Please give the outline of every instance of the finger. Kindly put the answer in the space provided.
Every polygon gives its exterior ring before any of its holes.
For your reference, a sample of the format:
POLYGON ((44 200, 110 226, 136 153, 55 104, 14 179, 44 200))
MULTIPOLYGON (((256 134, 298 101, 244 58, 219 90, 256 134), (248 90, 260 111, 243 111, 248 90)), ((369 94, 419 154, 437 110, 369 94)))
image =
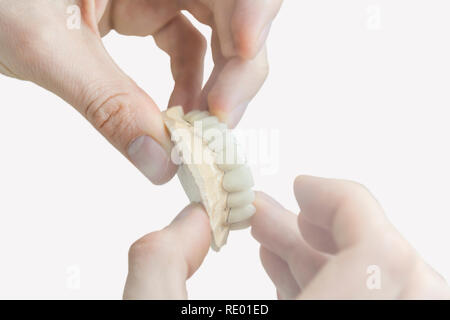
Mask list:
POLYGON ((154 35, 156 43, 161 49, 168 53, 171 58, 171 64, 172 74, 175 81, 175 86, 169 102, 169 106, 182 105, 186 112, 191 110, 198 105, 202 86, 204 63, 204 57, 206 50, 206 40, 202 35, 189 21, 183 14, 178 14, 154 35))
POLYGON ((304 176, 299 176, 294 183, 294 189, 297 200, 300 206, 303 217, 311 223, 324 229, 329 229, 338 249, 343 249, 362 240, 362 239, 371 235, 378 230, 382 230, 386 227, 390 228, 381 208, 377 202, 366 189, 357 183, 341 180, 336 180, 304 176))
POLYGON ((236 54, 245 59, 254 59, 263 47, 269 32, 272 22, 279 11, 283 0, 253 1, 255 0, 237 0, 234 7, 231 25, 236 54))
POLYGON ((210 111, 217 116, 223 121, 227 123, 229 127, 235 127, 240 120, 248 105, 260 89, 268 75, 268 66, 266 50, 264 49, 252 60, 244 60, 240 58, 233 58, 220 66, 220 73, 215 74, 211 84, 204 90, 210 90, 205 93, 210 111), (239 83, 238 87, 235 83, 239 83))
POLYGON ((101 21, 103 16, 105 15, 105 12, 110 10, 111 4, 110 0, 93 0, 95 1, 87 0, 82 0, 82 5, 84 9, 83 12, 85 17, 85 21, 89 26, 96 34, 100 36, 105 33, 109 32, 108 27, 110 30, 110 26, 109 22, 105 25, 106 19, 101 21))
POLYGON ((179 9, 188 11, 193 17, 203 24, 208 25, 212 27, 214 24, 214 19, 212 10, 214 7, 210 0, 178 0, 179 9))
POLYGON ((334 254, 338 252, 336 245, 332 236, 329 230, 320 227, 315 225, 310 222, 300 213, 298 217, 298 224, 300 231, 303 238, 310 246, 319 251, 329 254, 334 254))
POLYGON ((444 278, 423 261, 420 261, 411 276, 411 279, 401 291, 398 299, 407 300, 431 300, 450 299, 450 288, 444 278))
POLYGON ((140 239, 131 246, 129 253, 129 269, 124 292, 124 299, 186 299, 187 295, 185 281, 199 268, 209 249, 210 239, 210 230, 208 218, 202 207, 198 205, 190 205, 183 210, 168 227, 160 231, 149 234, 140 239))
POLYGON ((289 265, 293 275, 301 288, 310 281, 325 262, 327 258, 306 244, 302 238, 298 229, 296 221, 296 215, 288 211, 282 207, 271 198, 263 193, 258 192, 254 203, 256 208, 256 212, 252 219, 252 235, 260 244, 281 258, 289 265))
POLYGON ((228 60, 222 55, 220 47, 220 43, 218 37, 217 31, 213 30, 212 32, 211 41, 212 54, 214 65, 214 67, 207 81, 202 90, 201 95, 199 107, 200 110, 209 110, 208 98, 209 94, 214 86, 224 67, 228 60))
POLYGON ((119 33, 131 35, 153 35, 158 46, 163 50, 168 53, 171 59, 171 64, 172 74, 175 81, 175 87, 169 101, 169 106, 178 105, 182 105, 187 112, 197 105, 202 85, 204 56, 206 49, 206 41, 199 31, 195 28, 185 16, 179 12, 180 4, 175 1, 129 1, 125 2, 121 2, 113 6, 112 18, 114 27, 119 33))
POLYGON ((254 59, 262 48, 265 42, 270 29, 271 24, 278 12, 283 0, 253 1, 255 0, 201 0, 199 1, 187 0, 182 1, 185 8, 201 21, 209 22, 213 28, 217 30, 222 54, 227 58, 238 56, 244 59, 254 59), (200 4, 208 7, 213 14, 213 21, 207 18, 206 10, 198 8, 200 4))
POLYGON ((288 264, 278 256, 273 253, 264 247, 261 246, 260 251, 260 256, 262 264, 266 272, 274 284, 277 290, 279 299, 282 300, 286 300, 293 299, 300 294, 300 289, 296 281, 291 272, 288 264))
MULTIPOLYGON (((176 167, 170 160, 171 143, 164 127, 160 110, 149 96, 118 68, 106 51, 97 33, 90 28, 91 24, 83 20, 80 29, 67 30, 66 16, 55 12, 50 22, 27 33, 27 37, 16 43, 16 53, 25 66, 23 73, 26 78, 55 93, 72 105, 114 146, 130 160, 155 184, 166 183, 176 173, 176 167), (52 28, 49 33, 48 24, 52 28)), ((83 7, 84 12, 91 7, 83 7)), ((85 13, 86 17, 92 16, 85 13)))
POLYGON ((413 273, 420 261, 408 243, 396 233, 387 230, 382 237, 368 239, 363 242, 340 253, 329 260, 299 297, 303 299, 398 299, 404 288, 410 283, 417 281, 413 273))
POLYGON ((214 14, 215 29, 217 30, 219 41, 220 39, 220 45, 223 56, 229 58, 235 55, 235 46, 234 44, 231 26, 231 20, 233 15, 235 4, 237 0, 221 0, 219 1, 209 1, 210 5, 214 14))
POLYGON ((143 36, 154 35, 160 29, 171 21, 178 13, 180 8, 177 0, 144 0, 142 1, 110 1, 111 3, 109 9, 108 16, 110 23, 110 27, 114 29, 121 34, 128 35, 143 36))
MULTIPOLYGON (((212 73, 202 91, 199 108, 204 110, 208 109, 231 127, 235 127, 240 120, 248 105, 260 89, 268 75, 268 70, 267 53, 263 44, 258 52, 250 57, 243 58, 229 53, 231 45, 229 40, 224 44, 224 37, 229 39, 231 35, 223 36, 223 30, 230 30, 230 24, 220 28, 212 23, 213 30, 211 43, 214 63, 215 65, 212 73), (229 49, 223 49, 224 46, 229 49), (239 82, 239 86, 235 85, 239 82)), ((205 9, 195 11, 191 1, 185 1, 192 6, 185 7, 198 18, 204 21, 208 21, 208 15, 205 9)), ((230 6, 230 1, 217 2, 211 1, 204 1, 204 5, 208 5, 213 13, 215 10, 215 6, 230 6)), ((228 14, 221 12, 213 15, 220 16, 221 19, 227 20, 228 14)))

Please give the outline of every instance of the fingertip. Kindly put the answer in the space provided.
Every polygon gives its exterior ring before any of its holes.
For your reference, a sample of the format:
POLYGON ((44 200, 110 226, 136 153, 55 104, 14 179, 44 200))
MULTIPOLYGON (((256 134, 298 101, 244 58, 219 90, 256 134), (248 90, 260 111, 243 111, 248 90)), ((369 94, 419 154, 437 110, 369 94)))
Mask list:
POLYGON ((173 162, 170 155, 164 165, 160 168, 159 172, 161 173, 154 178, 149 180, 154 184, 157 185, 163 185, 170 181, 176 174, 178 170, 178 165, 173 162))
POLYGON ((202 205, 198 203, 191 203, 182 210, 174 219, 171 224, 176 224, 181 223, 186 224, 193 224, 198 225, 202 229, 206 228, 208 229, 210 228, 209 223, 208 215, 202 205))
POLYGON ((127 154, 130 161, 155 185, 161 185, 171 180, 177 171, 177 165, 172 160, 170 155, 160 143, 148 135, 144 135, 132 141, 127 149, 127 154))
POLYGON ((256 209, 256 211, 251 220, 251 228, 252 226, 251 232, 253 236, 255 236, 254 232, 256 232, 260 229, 265 226, 270 216, 284 209, 278 202, 265 193, 260 191, 255 191, 255 199, 253 203, 256 209))
POLYGON ((217 77, 216 81, 209 92, 207 98, 209 109, 223 121, 227 123, 232 128, 240 121, 250 101, 254 98, 261 88, 269 73, 269 65, 267 61, 267 54, 266 50, 261 50, 254 60, 245 60, 239 57, 235 57, 227 62, 217 77))
POLYGON ((255 199, 254 204, 258 212, 258 209, 262 209, 266 207, 281 206, 279 203, 267 194, 261 191, 255 191, 255 199))
POLYGON ((202 205, 193 203, 184 208, 180 214, 176 217, 168 228, 177 240, 176 244, 180 249, 184 256, 184 259, 188 267, 187 278, 191 277, 194 272, 198 269, 206 256, 209 250, 211 239, 211 230, 208 216, 202 205))
POLYGON ((221 95, 221 91, 216 89, 214 86, 208 95, 207 99, 207 103, 209 107, 209 111, 221 121, 225 123, 227 119, 228 107, 230 102, 222 93, 221 95))
POLYGON ((237 1, 231 22, 231 28, 235 45, 236 54, 244 59, 254 59, 262 49, 268 37, 273 21, 281 6, 282 0, 260 1, 237 1))
POLYGON ((293 184, 293 188, 296 199, 299 204, 300 201, 301 193, 304 183, 307 183, 308 176, 304 175, 300 175, 296 177, 293 184))
POLYGON ((153 183, 156 185, 162 185, 167 183, 168 182, 174 177, 178 170, 178 166, 171 161, 169 160, 165 169, 159 180, 155 180, 153 183))
POLYGON ((297 176, 294 180, 293 187, 295 191, 296 189, 300 188, 301 182, 302 184, 303 178, 306 176, 302 175, 297 176))
POLYGON ((311 180, 318 179, 322 179, 320 178, 308 175, 300 175, 296 177, 294 181, 294 188, 296 188, 301 186, 306 183, 310 182, 311 180))
POLYGON ((233 107, 236 103, 233 98, 229 93, 228 88, 220 87, 215 86, 211 91, 208 96, 208 104, 210 113, 215 116, 222 122, 226 123, 229 128, 234 128, 242 117, 248 104, 244 104, 233 107))
POLYGON ((324 178, 307 175, 300 175, 295 178, 293 186, 295 196, 297 201, 299 205, 308 199, 312 198, 316 191, 319 184, 329 179, 324 178))
POLYGON ((236 127, 239 122, 242 118, 248 106, 248 102, 244 102, 236 107, 228 114, 227 119, 226 121, 229 127, 232 128, 236 127))

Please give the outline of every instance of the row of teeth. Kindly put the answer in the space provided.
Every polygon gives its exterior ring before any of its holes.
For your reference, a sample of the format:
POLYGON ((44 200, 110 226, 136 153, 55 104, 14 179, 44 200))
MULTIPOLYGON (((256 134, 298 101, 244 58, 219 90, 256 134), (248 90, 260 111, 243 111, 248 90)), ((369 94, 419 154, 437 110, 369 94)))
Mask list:
POLYGON ((254 186, 253 178, 250 169, 245 163, 245 159, 239 149, 237 142, 225 124, 220 122, 217 117, 211 115, 206 111, 195 110, 188 113, 184 116, 184 120, 194 126, 194 128, 201 128, 201 131, 194 130, 195 133, 200 132, 204 141, 208 145, 209 149, 216 153, 216 164, 218 168, 224 172, 222 184, 224 190, 228 193, 227 200, 227 206, 229 209, 228 222, 232 229, 240 229, 248 226, 250 217, 251 218, 256 210, 252 203, 255 198, 254 190, 250 189, 254 186))

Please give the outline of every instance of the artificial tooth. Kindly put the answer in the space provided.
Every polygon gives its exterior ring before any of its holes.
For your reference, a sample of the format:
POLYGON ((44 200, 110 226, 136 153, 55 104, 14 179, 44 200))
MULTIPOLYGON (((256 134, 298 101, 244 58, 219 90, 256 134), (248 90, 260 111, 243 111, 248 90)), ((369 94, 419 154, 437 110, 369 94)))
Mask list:
POLYGON ((241 166, 242 166, 242 164, 236 163, 226 163, 220 164, 218 163, 217 165, 219 169, 220 169, 226 172, 229 171, 233 170, 241 166))
MULTIPOLYGON (((209 135, 206 134, 207 129, 213 127, 219 123, 217 118, 213 116, 209 116, 199 121, 201 126, 201 131, 196 134, 202 134, 203 139, 209 142, 212 140, 211 134, 209 135)), ((193 125, 194 125, 195 128, 197 120, 193 125)))
POLYGON ((185 115, 184 116, 184 120, 190 123, 192 122, 191 119, 194 116, 201 112, 200 110, 194 110, 192 111, 191 111, 185 115))
POLYGON ((253 190, 249 189, 244 191, 229 193, 228 196, 227 201, 227 205, 229 208, 240 207, 248 205, 252 203, 254 203, 253 202, 255 198, 255 194, 253 190))
POLYGON ((227 137, 226 142, 222 151, 218 153, 217 162, 218 167, 222 170, 227 172, 235 169, 246 163, 245 162, 245 158, 241 154, 234 136, 229 136, 231 137, 227 137))
POLYGON ((223 136, 226 129, 226 125, 222 123, 217 123, 219 124, 212 125, 206 126, 208 127, 203 127, 203 137, 208 143, 212 141, 213 140, 219 139, 223 140, 223 136))
POLYGON ((203 127, 204 131, 207 130, 214 129, 223 134, 227 129, 227 128, 226 124, 219 122, 218 123, 205 125, 203 127))
POLYGON ((235 223, 241 222, 249 219, 253 216, 256 211, 256 208, 252 205, 251 204, 246 206, 241 207, 231 208, 229 214, 228 219, 228 223, 232 224, 235 223))
POLYGON ((211 247, 217 251, 226 243, 229 231, 249 227, 250 218, 255 212, 255 207, 251 204, 254 200, 254 193, 250 189, 253 185, 253 179, 249 167, 244 165, 245 159, 240 155, 236 141, 225 124, 220 122, 216 117, 212 116, 206 111, 197 110, 184 114, 182 107, 171 107, 163 114, 164 122, 171 135, 172 140, 176 143, 175 147, 180 157, 181 163, 177 174, 184 189, 190 201, 202 203, 209 217, 212 235, 211 240, 211 247), (191 156, 195 152, 199 151, 201 161, 192 161, 191 156), (196 132, 195 121, 200 121, 202 131, 196 132))
POLYGON ((208 143, 208 147, 213 151, 217 153, 221 152, 221 151, 223 148, 223 140, 221 136, 216 136, 213 140, 208 143))
POLYGON ((229 227, 227 220, 229 210, 226 206, 227 196, 227 192, 223 189, 222 182, 224 173, 215 164, 215 153, 205 146, 203 139, 195 134, 193 126, 186 121, 181 107, 174 107, 168 109, 163 115, 164 123, 171 134, 173 139, 180 131, 188 134, 188 136, 183 135, 174 141, 176 142, 175 148, 188 151, 181 153, 181 164, 177 173, 181 183, 190 201, 202 203, 208 215, 211 228, 211 247, 217 251, 226 243, 229 231, 229 227), (195 145, 200 145, 201 159, 200 163, 194 162, 188 154, 192 153, 195 145))
POLYGON ((228 192, 237 192, 252 188, 254 184, 252 175, 249 167, 245 165, 239 167, 225 173, 223 179, 223 185, 224 189, 228 192))
POLYGON ((184 119, 193 125, 194 125, 195 122, 203 119, 209 116, 209 113, 206 111, 199 111, 201 112, 197 112, 192 115, 191 114, 187 114, 184 119))
POLYGON ((230 230, 240 230, 245 229, 249 227, 250 227, 251 223, 251 219, 246 219, 248 220, 240 221, 242 222, 233 223, 229 225, 230 230))
POLYGON ((214 125, 218 124, 218 120, 217 117, 213 116, 209 116, 207 117, 202 119, 201 122, 203 128, 213 125, 214 125))
POLYGON ((226 172, 233 170, 245 164, 245 158, 240 155, 237 151, 236 149, 231 153, 227 153, 226 151, 222 150, 217 154, 217 166, 222 170, 226 172))

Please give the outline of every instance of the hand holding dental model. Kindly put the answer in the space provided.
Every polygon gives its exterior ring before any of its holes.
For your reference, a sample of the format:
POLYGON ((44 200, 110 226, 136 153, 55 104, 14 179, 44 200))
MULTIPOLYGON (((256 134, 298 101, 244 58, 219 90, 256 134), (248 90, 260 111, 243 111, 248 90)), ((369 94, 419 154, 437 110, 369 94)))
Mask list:
POLYGON ((184 115, 183 108, 179 106, 170 108, 164 113, 164 121, 171 134, 171 138, 175 143, 174 152, 180 166, 178 173, 181 183, 191 202, 202 203, 210 219, 212 234, 212 240, 211 245, 214 250, 219 250, 226 242, 229 230, 249 227, 250 218, 255 213, 255 208, 252 203, 255 197, 254 192, 250 189, 254 186, 252 174, 249 167, 245 164, 245 158, 237 144, 236 140, 225 124, 220 122, 215 116, 211 116, 207 111, 194 110, 184 115))
POLYGON ((253 237, 261 244, 261 260, 281 299, 319 299, 323 298, 356 299, 368 298, 395 299, 450 298, 450 290, 443 278, 424 262, 388 221, 379 205, 365 188, 351 182, 308 177, 297 178, 294 188, 301 211, 298 216, 286 210, 267 195, 251 191, 253 183, 249 170, 241 163, 219 163, 216 158, 228 152, 208 138, 207 131, 212 128, 219 131, 234 127, 265 80, 268 70, 265 42, 272 22, 280 7, 282 0, 45 0, 0 0, 0 74, 33 82, 55 93, 86 117, 99 132, 155 184, 161 184, 170 180, 177 170, 170 157, 172 144, 166 131, 161 112, 151 98, 116 65, 103 46, 101 38, 113 30, 125 35, 153 36, 158 47, 167 52, 171 59, 171 69, 175 83, 168 106, 184 106, 184 113, 167 114, 166 124, 175 138, 173 129, 180 125, 189 128, 199 119, 204 132, 199 138, 203 152, 213 165, 202 168, 184 163, 179 175, 190 199, 201 203, 188 205, 168 227, 143 237, 132 246, 129 253, 129 271, 123 296, 128 299, 187 299, 185 282, 200 266, 211 245, 217 249, 225 243, 228 231, 251 225, 253 237), (206 45, 203 37, 183 14, 181 10, 187 10, 199 21, 212 28, 212 50, 215 66, 209 79, 203 87, 203 68, 206 45), (77 12, 80 20, 79 27, 69 28, 67 19, 77 19, 77 12), (373 280, 370 273, 376 273, 379 277, 373 280))
MULTIPOLYGON (((273 199, 262 193, 258 193, 255 200, 256 212, 251 221, 252 235, 261 244, 260 255, 263 266, 276 287, 277 295, 281 299, 450 299, 450 289, 444 279, 427 264, 388 221, 380 206, 367 189, 354 182, 302 176, 295 180, 294 189, 301 212, 297 215, 285 209, 273 199)), ((129 252, 129 271, 124 293, 125 299, 187 299, 185 282, 200 266, 208 251, 211 236, 208 218, 201 206, 193 204, 185 208, 170 225, 163 230, 148 234, 132 245, 129 252)))
POLYGON ((255 1, 251 0, 162 0, 127 1, 117 0, 0 0, 0 73, 12 77, 33 82, 53 92, 68 102, 91 122, 93 126, 155 184, 165 183, 176 173, 176 167, 170 161, 171 144, 164 127, 160 110, 150 97, 116 65, 103 46, 101 38, 112 30, 124 35, 153 36, 158 47, 167 52, 171 59, 171 69, 175 84, 168 106, 183 105, 186 112, 194 108, 208 110, 231 128, 237 124, 251 99, 255 96, 265 79, 268 71, 265 43, 271 24, 281 5, 282 0, 255 1), (187 10, 200 22, 210 26, 212 30, 211 46, 215 65, 209 80, 203 88, 204 57, 206 48, 206 40, 180 10, 187 10), (79 12, 79 29, 72 20, 77 18, 77 7, 79 12), (74 28, 69 28, 69 22, 75 24, 74 28))

